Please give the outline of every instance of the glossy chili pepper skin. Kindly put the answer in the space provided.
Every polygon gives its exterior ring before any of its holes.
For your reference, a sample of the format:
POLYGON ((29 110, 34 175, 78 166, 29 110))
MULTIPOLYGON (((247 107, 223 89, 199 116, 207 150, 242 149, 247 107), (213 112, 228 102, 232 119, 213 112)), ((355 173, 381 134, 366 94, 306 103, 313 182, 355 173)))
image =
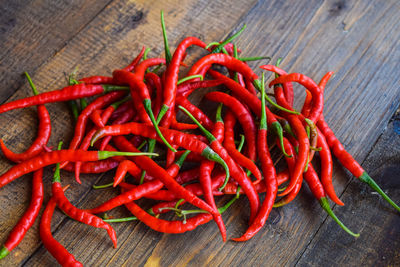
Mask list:
POLYGON ((128 72, 132 71, 142 58, 145 52, 145 48, 143 45, 141 52, 134 58, 130 64, 123 69, 124 71, 128 71, 128 72))
POLYGON ((210 92, 204 96, 209 100, 210 100, 222 103, 226 106, 230 108, 231 112, 233 112, 241 125, 242 125, 243 130, 246 137, 247 149, 247 153, 252 161, 255 161, 257 156, 256 147, 256 126, 253 118, 251 113, 235 98, 227 94, 220 92, 210 92))
POLYGON ((3 153, 6 158, 14 162, 18 163, 35 156, 42 152, 44 147, 48 142, 50 138, 51 132, 51 122, 49 113, 44 105, 38 105, 37 109, 39 120, 38 130, 37 137, 29 148, 25 151, 21 153, 15 153, 8 149, 0 138, 0 146, 3 153))
POLYGON ((56 205, 56 203, 52 197, 47 204, 42 216, 40 224, 40 237, 43 243, 46 248, 52 255, 57 261, 60 265, 65 266, 72 266, 81 267, 83 266, 80 262, 76 260, 74 256, 67 251, 58 241, 53 238, 51 231, 51 221, 56 205))
POLYGON ((73 219, 91 226, 98 228, 102 228, 106 230, 111 239, 113 243, 115 248, 117 247, 117 240, 115 230, 107 223, 98 217, 83 210, 79 209, 72 205, 69 201, 65 196, 62 188, 60 182, 53 182, 52 186, 52 190, 53 198, 61 210, 73 219))
POLYGON ((257 181, 261 181, 262 177, 261 172, 252 160, 245 156, 236 149, 234 141, 234 126, 236 119, 231 112, 227 112, 224 119, 225 123, 224 141, 223 145, 234 160, 241 166, 251 171, 252 174, 256 177, 257 181))
POLYGON ((267 126, 266 115, 265 100, 264 96, 265 92, 264 88, 262 86, 262 107, 260 123, 258 132, 257 137, 257 147, 259 151, 259 157, 261 162, 266 188, 266 194, 265 199, 257 215, 249 227, 246 231, 241 237, 232 239, 235 241, 244 241, 248 240, 252 237, 264 226, 267 219, 273 206, 277 194, 278 186, 276 176, 276 171, 272 160, 269 151, 267 141, 267 126))
POLYGON ((43 174, 43 169, 38 169, 40 170, 34 172, 33 176, 32 185, 32 195, 30 205, 16 225, 14 226, 2 248, 0 250, 0 259, 4 257, 17 246, 23 239, 26 233, 31 227, 35 221, 38 215, 42 205, 43 201, 43 193, 44 195, 42 178, 43 174))
POLYGON ((40 169, 46 166, 64 161, 70 161, 74 162, 79 161, 97 161, 100 159, 99 154, 102 151, 92 151, 70 150, 60 150, 58 151, 44 152, 37 156, 27 160, 12 167, 6 172, 0 176, 0 188, 11 182, 16 179, 23 175, 40 169))
POLYGON ((332 181, 333 162, 330 150, 326 140, 323 134, 318 130, 319 131, 318 136, 318 144, 317 142, 318 147, 321 147, 321 151, 319 153, 321 160, 321 182, 329 198, 337 204, 343 206, 344 204, 338 197, 335 192, 332 181))
POLYGON ((197 38, 195 37, 187 37, 179 44, 173 55, 170 63, 167 68, 165 75, 166 79, 164 85, 163 106, 162 108, 169 110, 165 119, 161 121, 161 126, 168 127, 171 123, 171 118, 175 105, 175 101, 177 89, 178 76, 179 72, 179 68, 185 56, 186 49, 191 45, 195 45, 204 48, 206 47, 206 44, 197 38))
POLYGON ((96 95, 101 94, 108 91, 112 91, 112 89, 119 90, 125 90, 127 89, 120 86, 93 85, 82 84, 78 84, 76 85, 68 86, 62 89, 49 92, 41 93, 41 94, 17 100, 0 105, 0 113, 1 113, 15 109, 46 104, 47 103, 61 102, 65 101, 78 99, 82 98, 96 95))
POLYGON ((79 80, 79 81, 84 83, 87 84, 113 84, 113 79, 112 77, 96 75, 97 76, 93 76, 85 77, 79 80))

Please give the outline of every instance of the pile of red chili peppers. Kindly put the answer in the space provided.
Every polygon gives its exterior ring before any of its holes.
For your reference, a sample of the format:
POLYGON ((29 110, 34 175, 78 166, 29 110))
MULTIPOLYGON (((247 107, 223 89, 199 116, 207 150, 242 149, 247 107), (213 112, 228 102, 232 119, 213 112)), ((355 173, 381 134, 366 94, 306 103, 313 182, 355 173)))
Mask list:
POLYGON ((221 214, 241 195, 245 195, 249 202, 250 212, 248 228, 242 236, 232 240, 245 242, 255 235, 264 225, 273 207, 280 207, 293 201, 301 189, 304 180, 325 211, 349 234, 358 237, 341 223, 330 208, 328 198, 338 205, 344 205, 335 192, 332 182, 332 154, 355 176, 376 191, 396 209, 400 209, 380 188, 344 148, 323 118, 323 91, 333 72, 328 72, 318 84, 302 73, 287 73, 276 65, 263 65, 259 67, 276 75, 269 85, 274 93, 266 93, 264 73, 260 79, 246 62, 267 57, 246 58, 237 56, 240 52, 232 42, 244 29, 224 41, 207 44, 195 37, 186 37, 171 55, 165 31, 164 19, 161 13, 166 58, 147 58, 149 50, 144 48, 127 67, 113 71, 112 76, 92 76, 76 80, 74 75, 69 76, 69 87, 39 94, 28 74, 26 75, 35 95, 0 105, 0 113, 24 107, 37 106, 39 121, 37 138, 25 152, 17 154, 8 149, 0 139, 0 147, 5 157, 17 164, 0 176, 0 188, 25 174, 33 173, 31 203, 0 250, 0 259, 4 257, 19 244, 39 214, 43 201, 43 168, 56 163, 51 198, 44 210, 40 223, 40 237, 45 246, 61 265, 82 266, 51 234, 51 219, 56 206, 72 219, 107 231, 115 248, 117 244, 116 234, 110 223, 124 221, 139 220, 155 230, 166 233, 184 233, 214 219, 225 242, 226 230, 221 214), (113 183, 97 188, 120 187, 120 194, 91 209, 81 209, 73 205, 65 196, 61 181, 60 169, 76 173, 76 181, 80 184, 80 173, 101 173, 116 169, 113 183), (68 101, 75 118, 74 136, 67 149, 51 150, 48 146, 52 121, 44 104, 68 101), (190 102, 189 97, 194 91, 202 88, 215 89, 205 95, 206 100, 218 103, 215 113, 205 112, 190 102), (306 97, 300 113, 293 108, 294 97, 293 88, 295 82, 305 88, 306 97), (198 46, 206 54, 190 67, 183 62, 190 46, 198 46), (121 218, 108 218, 104 213, 123 205, 132 213, 133 217, 121 218), (277 167, 271 156, 272 150, 279 152, 285 160, 285 167, 277 167), (232 195, 224 206, 216 207, 215 196, 232 195), (140 199, 150 199, 153 206, 145 209, 135 203, 140 199), (174 212, 179 218, 173 221, 161 219, 162 213, 174 212), (178 122, 177 112, 191 119, 190 123, 178 122), (180 207, 187 202, 197 208, 188 210, 180 207), (157 157, 155 151, 165 153, 165 158, 157 157), (320 169, 319 173, 313 166, 319 160, 320 169), (190 168, 183 166, 184 162, 191 162, 190 168), (264 200, 260 201, 261 194, 265 194, 264 200), (214 65, 223 66, 216 69, 214 65))

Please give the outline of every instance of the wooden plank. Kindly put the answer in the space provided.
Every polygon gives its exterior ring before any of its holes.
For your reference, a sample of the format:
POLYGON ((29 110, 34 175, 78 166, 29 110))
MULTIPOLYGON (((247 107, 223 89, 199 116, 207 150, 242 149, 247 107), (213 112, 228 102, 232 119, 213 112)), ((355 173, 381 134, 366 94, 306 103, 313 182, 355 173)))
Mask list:
MULTIPOLYGON (((352 229, 360 233, 360 237, 356 239, 352 238, 341 231, 337 231, 334 223, 330 220, 326 220, 295 266, 315 266, 328 265, 343 266, 400 266, 400 221, 399 214, 366 186, 360 185, 360 181, 354 178, 350 183, 341 198, 347 204, 344 208, 335 206, 334 210, 340 218, 344 218, 347 225, 352 229)), ((391 198, 399 204, 400 201, 400 110, 399 110, 373 148, 364 162, 365 169, 391 198)))
MULTIPOLYGON (((189 5, 169 3, 169 16, 176 16, 171 23, 166 15, 170 40, 180 41, 179 37, 189 34, 204 34, 206 41, 218 40, 235 25, 238 29, 244 21, 248 24, 248 29, 238 41, 246 56, 264 54, 268 51, 275 57, 284 56, 283 66, 292 71, 304 72, 312 77, 320 77, 328 70, 340 70, 327 89, 327 119, 348 148, 360 161, 364 158, 395 109, 392 103, 399 99, 399 79, 397 75, 399 24, 395 19, 398 5, 394 1, 379 5, 367 5, 359 2, 346 4, 316 1, 304 3, 298 2, 259 2, 244 19, 240 19, 251 6, 232 5, 238 8, 223 17, 220 13, 230 9, 220 3, 203 3, 204 9, 193 3, 189 5), (178 26, 189 21, 193 24, 183 30, 178 26), (359 131, 355 132, 347 131, 354 127, 354 120, 359 131), (342 21, 346 21, 346 32, 342 31, 342 21), (346 129, 340 128, 339 120, 346 129)), ((222 243, 215 225, 210 224, 185 235, 163 235, 150 230, 141 224, 136 223, 115 226, 120 238, 121 247, 116 251, 112 250, 108 238, 104 232, 84 227, 68 220, 61 223, 59 215, 55 219, 55 236, 72 252, 85 263, 118 265, 122 264, 161 265, 207 265, 228 264, 234 265, 291 264, 296 262, 315 234, 326 217, 309 194, 303 194, 290 206, 273 211, 266 227, 249 242, 238 244, 232 242, 222 243)), ((82 74, 109 74, 111 70, 127 63, 140 48, 142 44, 150 45, 161 44, 161 35, 154 35, 155 23, 158 19, 158 10, 149 10, 149 3, 120 3, 116 1, 54 58, 39 69, 34 78, 39 82, 41 88, 61 86, 64 82, 60 76, 60 72, 73 70, 78 64, 82 74), (137 18, 141 16, 139 11, 143 12, 141 21, 137 23, 137 18), (125 29, 129 24, 136 29, 125 29)), ((224 217, 230 236, 239 236, 247 226, 248 203, 242 198, 224 217)), ((7 223, 3 229, 12 224, 7 218, 17 216, 7 203, 13 204, 9 192, 15 192, 15 198, 21 197, 22 179, 0 191, 0 200, 5 204, 1 211, 1 221, 7 223)), ((89 193, 88 198, 84 193, 94 181, 86 180, 84 186, 76 186, 68 193, 74 204, 85 207, 101 201, 97 193, 89 193)), ((32 257, 25 260, 25 264, 55 263, 50 255, 41 248, 32 257)), ((339 170, 335 174, 338 192, 342 191, 346 183, 346 174, 339 170)), ((53 144, 63 136, 69 136, 62 122, 56 124, 58 131, 51 140, 53 144)), ((28 131, 28 127, 20 125, 11 130, 5 128, 2 133, 8 139, 19 131, 28 131)), ((68 121, 69 116, 51 106, 56 121, 68 121)), ((14 125, 17 119, 14 113, 0 119, 2 125, 14 125)), ((163 53, 159 45, 150 56, 163 53)), ((65 182, 73 181, 70 176, 65 176, 65 182)), ((9 165, 3 164, 1 168, 5 170, 9 165)), ((13 97, 23 97, 18 92, 13 97)), ((110 196, 110 193, 104 193, 103 197, 110 196)), ((32 120, 26 117, 23 122, 32 120)), ((27 182, 24 188, 30 188, 27 182)))
POLYGON ((2 93, 0 96, 0 103, 4 102, 10 96, 26 81, 22 75, 25 70, 33 75, 37 68, 59 51, 74 36, 104 8, 110 0, 92 1, 33 1, 20 0, 16 1, 0 1, 0 8, 0 47, 2 48, 0 52, 0 86, 2 93))

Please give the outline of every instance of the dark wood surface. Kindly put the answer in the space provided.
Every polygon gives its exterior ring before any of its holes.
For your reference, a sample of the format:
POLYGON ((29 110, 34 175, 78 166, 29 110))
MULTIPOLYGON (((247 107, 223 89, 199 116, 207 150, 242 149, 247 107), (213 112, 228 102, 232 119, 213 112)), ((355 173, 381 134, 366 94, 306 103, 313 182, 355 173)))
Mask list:
MULTIPOLYGON (((1 89, 0 102, 4 102, 30 95, 30 90, 21 72, 28 70, 40 91, 53 90, 66 85, 64 73, 70 73, 78 66, 80 76, 99 74, 108 75, 115 69, 125 65, 138 53, 143 45, 152 48, 150 56, 163 56, 162 37, 159 22, 159 11, 164 9, 170 46, 174 48, 185 36, 192 35, 209 42, 223 39, 246 23, 248 29, 236 40, 244 56, 267 55, 273 58, 283 57, 282 67, 290 72, 302 72, 318 81, 328 71, 334 71, 335 75, 326 88, 324 113, 327 121, 345 146, 396 202, 400 203, 400 116, 395 114, 400 98, 400 3, 396 1, 236 1, 118 1, 0 1, 0 81, 1 89)), ((115 224, 119 245, 114 250, 106 233, 72 221, 59 212, 54 215, 52 226, 54 236, 85 265, 136 266, 192 266, 217 265, 250 266, 309 265, 400 266, 400 216, 395 211, 335 162, 334 182, 336 191, 346 205, 342 207, 333 206, 335 212, 348 227, 362 235, 357 239, 348 236, 323 212, 305 185, 294 202, 287 206, 273 210, 266 225, 253 239, 244 243, 222 242, 216 224, 210 223, 189 233, 173 235, 157 233, 139 222, 115 224)), ((27 175, 0 189, 0 243, 4 242, 9 231, 23 213, 29 202, 31 177, 27 175)), ((28 147, 36 133, 36 109, 30 108, 0 114, 0 136, 10 148, 20 152, 28 147)), ((37 221, 22 243, 5 259, 0 261, 0 266, 50 266, 56 263, 39 241, 37 221)), ((114 195, 113 190, 94 191, 90 188, 93 184, 110 182, 113 173, 95 176, 82 175, 83 185, 74 184, 72 175, 63 171, 63 181, 72 185, 66 194, 73 204, 83 208, 89 208, 114 195)), ((51 114, 53 130, 50 145, 55 145, 60 140, 70 140, 72 119, 65 105, 50 104, 48 108, 51 114)), ((223 216, 230 237, 238 237, 246 228, 248 217, 248 203, 243 197, 223 216)), ((47 168, 45 173, 46 201, 49 196, 51 168, 47 168)), ((296 87, 297 105, 301 105, 304 94, 301 87, 296 87)), ((12 165, 4 159, 0 160, 0 172, 4 172, 12 165)), ((189 63, 200 56, 199 50, 193 49, 187 61, 189 63)), ((128 216, 127 211, 121 208, 112 213, 116 216, 128 216)), ((259 74, 259 62, 250 64, 259 74)))

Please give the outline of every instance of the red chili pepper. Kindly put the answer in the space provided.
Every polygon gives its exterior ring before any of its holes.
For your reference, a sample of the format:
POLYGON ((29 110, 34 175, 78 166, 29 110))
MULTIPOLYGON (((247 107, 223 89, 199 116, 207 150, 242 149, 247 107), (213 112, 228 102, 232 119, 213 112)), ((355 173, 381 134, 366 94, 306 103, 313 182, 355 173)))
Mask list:
POLYGON ((61 150, 57 151, 45 152, 37 156, 27 160, 12 167, 6 172, 0 176, 0 188, 11 182, 16 179, 23 175, 40 169, 46 166, 64 161, 70 161, 74 162, 79 161, 96 161, 116 156, 137 155, 146 155, 149 153, 135 153, 115 151, 92 151, 70 150, 61 150))
POLYGON ((129 89, 127 87, 111 85, 94 85, 78 84, 76 85, 68 86, 62 89, 43 93, 33 96, 13 101, 0 105, 0 113, 16 109, 45 104, 50 103, 68 101, 96 95, 109 92, 122 90, 125 91, 129 89))
MULTIPOLYGON (((113 243, 115 249, 117 246, 117 240, 115 230, 107 223, 98 217, 83 210, 79 209, 70 203, 64 194, 63 188, 61 186, 59 165, 57 165, 52 185, 52 198, 57 204, 62 211, 68 216, 73 219, 83 223, 97 228, 101 228, 106 230, 111 239, 113 243)), ((60 150, 60 144, 59 147, 60 150)))
MULTIPOLYGON (((302 74, 298 73, 293 73, 291 74, 283 75, 277 78, 270 83, 270 87, 274 85, 279 84, 293 82, 298 82, 310 91, 312 95, 313 99, 313 106, 311 110, 309 115, 309 119, 315 123, 319 120, 320 115, 322 114, 324 102, 323 104, 323 94, 321 90, 317 84, 310 78, 302 74)), ((261 66, 262 69, 265 66, 261 66)))
POLYGON ((52 197, 47 204, 42 216, 40 224, 40 237, 43 243, 46 248, 52 255, 57 261, 60 265, 65 266, 72 266, 81 267, 83 266, 80 262, 76 260, 74 256, 67 251, 58 241, 54 239, 51 233, 51 221, 56 205, 56 203, 52 197))
MULTIPOLYGON (((102 173, 106 172, 115 168, 119 165, 119 161, 112 159, 105 159, 105 160, 90 162, 86 162, 82 163, 80 169, 80 173, 102 173)), ((75 164, 71 163, 69 163, 62 169, 70 172, 74 172, 75 170, 75 164)))
POLYGON ((21 218, 12 230, 4 244, 0 250, 0 259, 1 259, 8 255, 23 239, 26 233, 31 227, 35 221, 38 215, 42 205, 43 201, 43 183, 42 179, 43 173, 43 169, 38 169, 40 170, 34 172, 33 176, 32 185, 32 195, 30 205, 21 218))
POLYGON ((261 182, 262 178, 261 172, 252 160, 245 156, 236 149, 234 141, 234 127, 236 119, 234 115, 229 111, 225 114, 225 131, 224 142, 223 144, 226 149, 231 157, 241 166, 249 170, 257 179, 256 183, 261 182))
POLYGON ((267 141, 267 125, 266 116, 265 101, 264 74, 262 77, 261 98, 262 108, 259 128, 257 138, 257 145, 259 152, 258 154, 261 162, 264 178, 266 186, 266 194, 265 199, 257 215, 253 221, 250 226, 242 236, 238 238, 233 238, 234 241, 245 241, 251 238, 264 226, 266 221, 273 206, 277 194, 278 184, 277 186, 276 171, 274 165, 269 152, 267 141))
POLYGON ((321 147, 321 151, 319 153, 321 160, 321 182, 324 188, 324 189, 331 200, 337 204, 343 206, 344 204, 338 197, 335 192, 332 182, 332 174, 333 164, 330 150, 326 140, 323 134, 318 130, 318 144, 317 142, 318 147, 321 147))
POLYGON ((145 46, 143 46, 141 51, 133 60, 129 65, 122 69, 125 71, 129 71, 128 72, 132 71, 139 62, 143 56, 145 52, 145 46))
MULTIPOLYGON (((38 105, 37 109, 39 121, 37 137, 32 144, 27 150, 22 153, 17 154, 8 149, 0 138, 0 146, 3 153, 6 158, 14 162, 18 163, 37 155, 43 151, 43 147, 47 145, 51 134, 51 122, 49 113, 44 105, 38 105)), ((25 74, 33 91, 34 95, 38 95, 37 90, 30 77, 28 73, 25 72, 25 74)))
POLYGON ((83 78, 78 81, 81 82, 82 82, 86 84, 113 84, 113 79, 112 77, 102 76, 96 75, 98 76, 92 76, 83 78))
POLYGON ((179 70, 182 61, 185 56, 186 49, 191 45, 195 45, 205 49, 206 44, 197 38, 195 37, 187 37, 178 45, 166 70, 165 75, 166 79, 165 80, 164 87, 163 104, 161 108, 160 115, 161 119, 168 110, 167 118, 161 121, 161 126, 168 127, 171 123, 171 119, 175 105, 175 99, 177 90, 177 86, 179 70))
POLYGON ((181 106, 185 108, 190 111, 197 120, 205 127, 210 130, 213 129, 214 125, 214 124, 210 118, 200 109, 196 106, 191 103, 186 97, 185 97, 180 96, 176 98, 176 104, 181 106))
MULTIPOLYGON (((245 88, 233 80, 217 72, 212 70, 208 70, 208 73, 216 79, 222 79, 227 87, 243 102, 259 117, 261 113, 261 102, 259 98, 255 95, 251 93, 245 88)), ((283 130, 281 124, 277 120, 277 116, 274 114, 266 107, 267 121, 268 126, 276 133, 282 143, 283 134, 283 130)), ((283 152, 286 156, 285 151, 283 152)))
POLYGON ((220 92, 210 92, 204 96, 209 100, 214 101, 221 103, 230 108, 230 111, 233 112, 241 125, 245 135, 247 144, 247 153, 249 157, 252 161, 255 161, 257 157, 256 146, 256 126, 253 118, 251 113, 235 98, 227 94, 220 92))

